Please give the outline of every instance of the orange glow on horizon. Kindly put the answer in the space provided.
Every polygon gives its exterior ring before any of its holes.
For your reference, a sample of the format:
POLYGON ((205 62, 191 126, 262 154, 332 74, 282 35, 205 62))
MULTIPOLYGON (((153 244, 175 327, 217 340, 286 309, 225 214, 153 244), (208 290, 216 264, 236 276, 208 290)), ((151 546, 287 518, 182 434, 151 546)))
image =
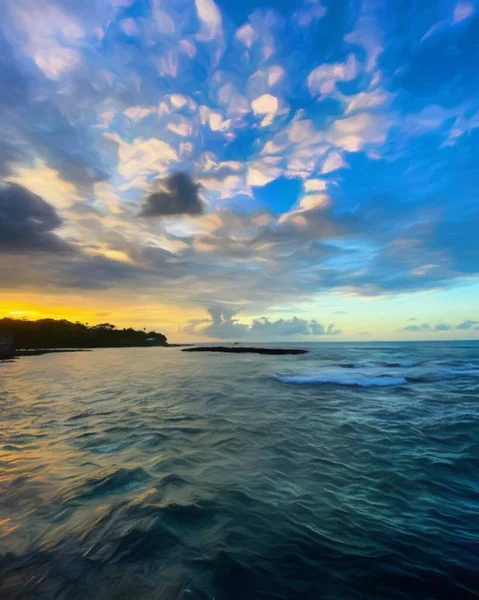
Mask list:
POLYGON ((170 341, 182 341, 190 337, 181 330, 191 320, 205 315, 199 315, 198 310, 156 303, 151 300, 142 302, 120 295, 106 299, 100 296, 56 295, 48 296, 41 294, 22 294, 12 293, 7 295, 3 294, 0 300, 0 318, 9 318, 35 320, 46 318, 61 319, 92 325, 104 322, 110 322, 119 327, 132 327, 138 329, 154 329, 166 335, 170 341))

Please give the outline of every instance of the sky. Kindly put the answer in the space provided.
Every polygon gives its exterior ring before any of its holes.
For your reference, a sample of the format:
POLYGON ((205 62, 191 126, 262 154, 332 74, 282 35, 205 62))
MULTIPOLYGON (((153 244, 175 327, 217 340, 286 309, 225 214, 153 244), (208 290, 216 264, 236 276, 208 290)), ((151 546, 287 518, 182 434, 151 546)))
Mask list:
POLYGON ((479 331, 479 4, 472 0, 222 0, 2 0, 0 14, 0 316, 35 318, 48 317, 158 329, 172 341, 239 340, 353 340, 478 339, 479 331))

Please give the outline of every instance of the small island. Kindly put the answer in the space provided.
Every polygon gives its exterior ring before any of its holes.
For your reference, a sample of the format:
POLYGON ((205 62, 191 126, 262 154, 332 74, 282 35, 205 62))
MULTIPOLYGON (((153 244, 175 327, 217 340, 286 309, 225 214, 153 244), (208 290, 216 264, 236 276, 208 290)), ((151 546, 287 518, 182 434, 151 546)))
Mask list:
POLYGON ((202 346, 196 346, 194 347, 186 348, 181 351, 186 352, 206 352, 229 353, 241 354, 248 353, 266 355, 300 355, 308 353, 309 351, 305 349, 291 349, 275 348, 253 347, 229 346, 214 346, 210 347, 202 346))

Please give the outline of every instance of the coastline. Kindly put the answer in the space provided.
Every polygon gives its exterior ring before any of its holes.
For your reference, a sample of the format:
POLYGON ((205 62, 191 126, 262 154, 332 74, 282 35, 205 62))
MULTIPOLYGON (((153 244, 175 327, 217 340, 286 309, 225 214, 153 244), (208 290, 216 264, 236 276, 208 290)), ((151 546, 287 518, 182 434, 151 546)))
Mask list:
POLYGON ((86 348, 48 348, 26 349, 15 350, 8 354, 0 355, 0 362, 5 361, 10 361, 24 357, 38 356, 46 354, 68 353, 87 352, 98 349, 117 348, 170 348, 191 346, 191 344, 163 344, 161 345, 139 346, 131 346, 127 345, 123 346, 98 346, 86 348))

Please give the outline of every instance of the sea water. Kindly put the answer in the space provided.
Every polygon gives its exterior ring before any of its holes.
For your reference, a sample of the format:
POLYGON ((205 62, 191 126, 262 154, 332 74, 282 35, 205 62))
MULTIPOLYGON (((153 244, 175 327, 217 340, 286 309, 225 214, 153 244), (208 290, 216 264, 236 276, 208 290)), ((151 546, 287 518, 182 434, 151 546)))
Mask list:
POLYGON ((303 344, 311 353, 301 356, 275 356, 187 353, 178 348, 106 349, 83 353, 38 356, 0 365, 0 597, 7 599, 300 599, 479 599, 479 344, 472 342, 439 343, 303 344))

